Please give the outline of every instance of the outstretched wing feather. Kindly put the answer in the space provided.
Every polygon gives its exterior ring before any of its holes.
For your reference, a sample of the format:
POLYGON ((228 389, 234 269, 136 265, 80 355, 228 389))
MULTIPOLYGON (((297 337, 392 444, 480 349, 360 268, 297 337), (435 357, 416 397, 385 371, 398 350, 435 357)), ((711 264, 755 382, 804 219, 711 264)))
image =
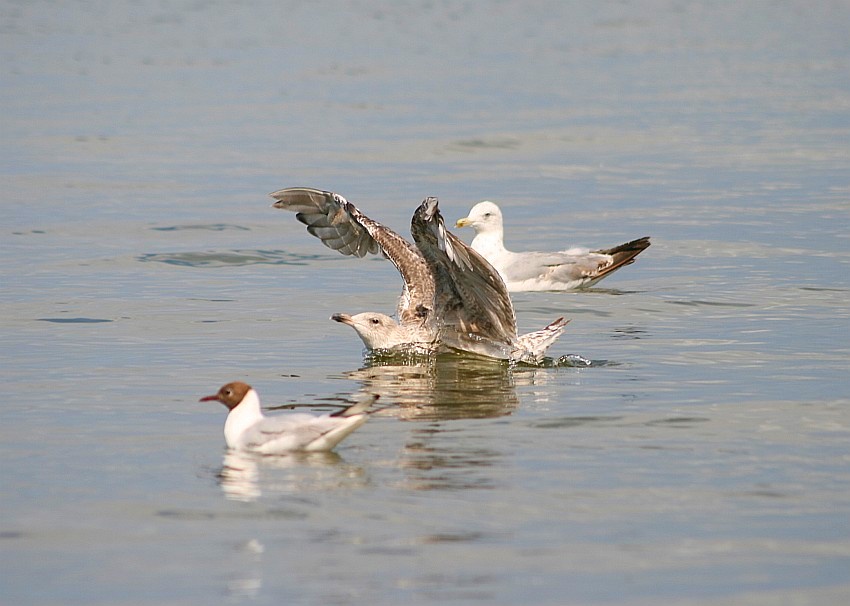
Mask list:
POLYGON ((461 332, 468 332, 482 338, 505 344, 514 344, 517 338, 515 313, 506 286, 497 272, 484 258, 447 230, 435 199, 428 198, 416 211, 412 224, 412 232, 416 242, 435 274, 436 288, 437 314, 446 326, 452 326, 461 332))
POLYGON ((277 208, 297 212, 296 218, 307 226, 308 232, 320 239, 326 246, 345 255, 362 257, 368 254, 381 254, 390 260, 399 271, 405 283, 404 309, 399 310, 402 316, 411 315, 418 305, 433 306, 434 279, 419 251, 397 233, 363 214, 360 210, 339 194, 310 188, 286 188, 270 194, 277 201, 272 205, 277 208))

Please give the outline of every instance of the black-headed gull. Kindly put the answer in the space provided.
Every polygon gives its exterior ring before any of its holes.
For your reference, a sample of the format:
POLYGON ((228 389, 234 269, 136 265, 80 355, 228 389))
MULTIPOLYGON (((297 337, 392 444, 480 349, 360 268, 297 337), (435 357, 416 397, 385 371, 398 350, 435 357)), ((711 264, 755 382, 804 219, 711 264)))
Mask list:
POLYGON ((221 387, 216 394, 203 397, 199 401, 217 401, 225 405, 229 411, 224 428, 224 435, 227 446, 232 449, 270 455, 299 451, 313 452, 330 450, 366 421, 368 416, 367 409, 378 397, 373 395, 338 412, 318 416, 306 413, 297 413, 268 417, 263 414, 257 392, 249 385, 243 382, 231 382, 221 387))
POLYGON ((503 280, 485 259, 446 229, 435 197, 426 198, 413 214, 411 230, 415 246, 390 229, 369 218, 343 197, 335 193, 307 188, 286 188, 270 194, 276 200, 273 207, 297 212, 296 218, 327 246, 345 255, 383 254, 396 266, 404 281, 403 291, 397 306, 397 320, 383 314, 367 313, 354 315, 335 314, 332 319, 352 326, 369 349, 412 349, 424 352, 436 352, 448 348, 495 358, 533 363, 540 362, 546 350, 560 335, 567 322, 561 317, 541 330, 521 336, 517 334, 515 312, 503 280))
POLYGON ((651 245, 648 237, 643 237, 615 247, 592 251, 581 247, 555 252, 511 252, 504 247, 503 217, 499 208, 494 202, 484 201, 473 206, 468 215, 456 221, 456 227, 472 226, 476 234, 470 246, 490 262, 499 273, 511 292, 528 291, 546 291, 569 290, 590 286, 622 267, 633 263, 637 255, 651 245))

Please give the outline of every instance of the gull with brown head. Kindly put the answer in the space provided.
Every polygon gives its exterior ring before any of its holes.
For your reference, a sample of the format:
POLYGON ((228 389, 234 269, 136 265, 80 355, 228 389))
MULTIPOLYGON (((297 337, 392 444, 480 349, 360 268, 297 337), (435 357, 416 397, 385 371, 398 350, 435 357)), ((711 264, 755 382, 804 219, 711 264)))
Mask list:
POLYGON ((268 417, 263 414, 257 392, 247 383, 236 381, 222 386, 216 394, 203 397, 199 401, 216 401, 221 403, 229 410, 224 429, 225 441, 228 447, 235 450, 269 455, 300 451, 313 452, 330 450, 367 420, 369 407, 378 399, 376 395, 368 395, 353 405, 335 413, 319 415, 296 413, 268 417))

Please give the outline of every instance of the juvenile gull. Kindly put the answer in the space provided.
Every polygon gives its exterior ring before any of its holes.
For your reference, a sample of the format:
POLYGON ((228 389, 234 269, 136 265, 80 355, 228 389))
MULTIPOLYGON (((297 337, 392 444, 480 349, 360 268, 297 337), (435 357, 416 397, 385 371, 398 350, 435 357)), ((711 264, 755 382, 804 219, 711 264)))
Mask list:
POLYGON ((436 352, 449 348, 500 359, 535 363, 541 360, 546 350, 561 334, 567 322, 561 317, 541 330, 517 336, 515 313, 505 285, 499 275, 486 260, 446 229, 435 198, 427 198, 416 210, 410 223, 415 246, 390 229, 369 218, 339 194, 308 188, 286 188, 270 194, 276 201, 274 207, 297 212, 296 218, 327 246, 345 255, 382 254, 394 264, 403 278, 403 290, 398 302, 395 319, 381 313, 335 314, 331 319, 351 325, 369 349, 411 349, 427 352, 436 352))
POLYGON ((503 242, 503 218, 499 208, 494 202, 484 201, 474 205, 467 217, 457 220, 456 227, 472 226, 476 234, 470 246, 488 260, 503 278, 509 291, 544 291, 567 290, 590 286, 622 267, 633 263, 637 255, 651 245, 648 237, 643 237, 612 248, 593 251, 577 248, 556 252, 513 252, 506 249, 503 242))
POLYGON ((232 382, 222 386, 216 394, 203 397, 199 401, 217 401, 225 405, 229 411, 224 430, 226 444, 230 449, 267 454, 281 454, 293 451, 329 451, 366 421, 368 415, 366 411, 378 396, 370 396, 338 412, 318 416, 306 413, 298 413, 269 417, 263 414, 257 392, 248 384, 241 382, 232 382))

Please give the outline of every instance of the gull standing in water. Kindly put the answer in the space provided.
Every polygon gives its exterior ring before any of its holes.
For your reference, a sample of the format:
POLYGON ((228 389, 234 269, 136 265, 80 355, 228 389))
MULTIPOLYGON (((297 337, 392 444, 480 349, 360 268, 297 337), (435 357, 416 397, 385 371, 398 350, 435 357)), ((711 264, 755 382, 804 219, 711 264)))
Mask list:
POLYGON ((561 317, 541 330, 518 336, 515 314, 506 286, 499 275, 487 261, 446 229, 435 198, 429 196, 415 211, 410 225, 415 247, 392 230, 369 218, 339 194, 308 188, 287 188, 272 193, 275 208, 297 212, 296 218, 307 226, 308 232, 321 239, 325 245, 346 255, 382 254, 394 264, 404 280, 403 290, 397 306, 397 320, 381 313, 333 314, 332 319, 352 326, 369 349, 408 349, 430 353, 450 349, 506 360, 539 363, 548 347, 560 336, 567 322, 561 317))
POLYGON ((612 248, 592 251, 580 247, 558 252, 513 252, 506 249, 503 242, 503 218, 499 208, 494 202, 484 201, 475 205, 466 217, 456 221, 456 227, 472 226, 476 234, 470 246, 489 261, 502 277, 510 292, 529 291, 547 291, 570 290, 590 286, 622 267, 633 263, 637 255, 651 245, 648 237, 643 237, 612 248))
POLYGON ((306 413, 297 413, 268 417, 263 414, 257 392, 248 384, 241 382, 231 382, 221 387, 216 394, 203 397, 199 401, 217 401, 225 405, 229 411, 224 430, 226 444, 230 449, 269 455, 282 454, 294 451, 313 452, 330 450, 367 420, 369 406, 377 400, 377 396, 371 396, 338 412, 318 416, 306 413))

